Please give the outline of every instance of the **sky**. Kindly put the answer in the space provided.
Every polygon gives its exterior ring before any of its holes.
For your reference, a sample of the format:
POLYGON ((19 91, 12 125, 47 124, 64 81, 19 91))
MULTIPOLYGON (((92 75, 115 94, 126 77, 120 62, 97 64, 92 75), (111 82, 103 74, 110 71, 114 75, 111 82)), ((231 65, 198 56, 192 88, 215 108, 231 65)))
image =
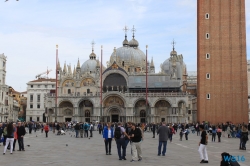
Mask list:
MULTIPOLYGON (((44 72, 48 69, 53 71, 47 76, 55 79, 56 49, 57 43, 59 47, 59 60, 62 67, 65 62, 73 68, 79 58, 81 64, 88 60, 92 47, 91 43, 94 39, 95 43, 94 51, 100 59, 101 45, 103 45, 103 64, 105 65, 113 51, 114 47, 120 48, 124 39, 124 33, 123 29, 126 25, 131 31, 133 24, 136 30, 134 39, 138 40, 140 49, 145 53, 146 45, 148 45, 148 57, 149 61, 153 56, 156 72, 160 72, 160 64, 170 57, 170 53, 172 49, 171 43, 174 39, 176 43, 175 48, 178 54, 182 54, 188 71, 197 71, 197 13, 197 0, 102 0, 18 0, 20 1, 11 0, 4 2, 6 0, 0 0, 0 54, 4 53, 7 57, 7 69, 6 84, 13 87, 17 91, 26 91, 28 82, 34 80, 36 75, 44 72)), ((247 47, 247 53, 250 49, 250 1, 246 0, 247 47)), ((132 39, 132 32, 128 31, 128 40, 132 39)), ((248 54, 248 59, 250 59, 250 55, 248 54)))

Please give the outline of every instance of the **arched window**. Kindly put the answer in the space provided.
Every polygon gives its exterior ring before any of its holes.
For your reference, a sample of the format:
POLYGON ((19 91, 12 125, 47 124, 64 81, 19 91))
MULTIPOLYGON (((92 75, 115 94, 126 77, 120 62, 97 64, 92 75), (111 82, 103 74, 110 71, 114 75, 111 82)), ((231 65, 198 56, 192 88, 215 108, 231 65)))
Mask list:
POLYGON ((146 114, 145 110, 141 110, 140 113, 140 117, 146 117, 146 114))
POLYGON ((85 117, 90 117, 90 111, 86 110, 85 113, 85 117))

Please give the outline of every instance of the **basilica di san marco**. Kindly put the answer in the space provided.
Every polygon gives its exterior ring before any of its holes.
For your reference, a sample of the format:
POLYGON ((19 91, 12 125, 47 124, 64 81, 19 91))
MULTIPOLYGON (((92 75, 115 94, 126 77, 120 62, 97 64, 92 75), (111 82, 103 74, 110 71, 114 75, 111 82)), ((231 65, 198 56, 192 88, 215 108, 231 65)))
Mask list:
POLYGON ((175 123, 181 122, 188 122, 188 95, 185 90, 186 86, 186 81, 187 71, 182 54, 178 55, 174 48, 170 53, 169 58, 164 61, 160 67, 160 72, 156 74, 153 58, 146 63, 146 53, 139 49, 139 42, 135 39, 134 32, 132 38, 129 42, 126 33, 124 40, 119 48, 114 48, 106 67, 102 65, 96 55, 93 46, 88 60, 81 65, 79 59, 77 63, 76 68, 72 69, 70 65, 61 67, 59 61, 57 66, 58 72, 58 86, 57 95, 53 92, 47 94, 45 103, 47 116, 50 123, 56 121, 61 122, 69 121, 88 122, 97 121, 110 122, 123 122, 132 121, 137 123, 142 122, 150 123, 153 122, 157 123, 163 121, 175 123), (57 99, 57 105, 54 104, 57 99))

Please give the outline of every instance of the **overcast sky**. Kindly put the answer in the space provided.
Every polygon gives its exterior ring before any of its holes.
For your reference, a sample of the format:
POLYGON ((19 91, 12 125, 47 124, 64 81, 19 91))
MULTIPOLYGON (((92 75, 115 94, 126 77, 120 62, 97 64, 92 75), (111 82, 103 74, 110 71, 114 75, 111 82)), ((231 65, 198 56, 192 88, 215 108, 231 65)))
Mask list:
MULTIPOLYGON (((177 43, 175 47, 178 54, 182 54, 188 71, 197 71, 196 56, 197 51, 196 14, 197 10, 196 3, 197 0, 19 0, 19 2, 12 0, 4 2, 6 0, 0 0, 0 53, 4 53, 7 57, 7 74, 6 83, 18 91, 26 91, 26 83, 35 79, 36 75, 50 69, 54 70, 48 76, 55 79, 55 64, 56 59, 55 52, 56 44, 59 44, 59 59, 62 67, 65 61, 72 66, 72 71, 79 57, 81 64, 88 59, 91 52, 91 41, 95 40, 95 52, 100 58, 100 48, 102 44, 104 52, 103 63, 105 65, 113 51, 114 47, 121 47, 124 39, 124 33, 123 29, 126 24, 131 29, 134 25, 136 30, 135 37, 139 42, 140 49, 145 52, 145 46, 148 45, 148 58, 153 57, 157 73, 160 69, 160 64, 169 57, 172 49, 171 41, 174 39, 177 43)), ((247 26, 247 44, 248 52, 250 49, 250 0, 246 0, 247 26)), ((128 40, 132 39, 132 34, 130 30, 128 33, 128 40)))

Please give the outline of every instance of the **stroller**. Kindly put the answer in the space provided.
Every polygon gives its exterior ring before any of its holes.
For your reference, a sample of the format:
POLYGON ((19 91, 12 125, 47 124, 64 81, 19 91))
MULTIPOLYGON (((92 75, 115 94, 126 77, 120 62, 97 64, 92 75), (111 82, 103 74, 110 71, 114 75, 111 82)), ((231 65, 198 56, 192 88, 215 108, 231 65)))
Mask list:
POLYGON ((57 135, 66 135, 64 130, 60 129, 60 131, 59 129, 57 135))

